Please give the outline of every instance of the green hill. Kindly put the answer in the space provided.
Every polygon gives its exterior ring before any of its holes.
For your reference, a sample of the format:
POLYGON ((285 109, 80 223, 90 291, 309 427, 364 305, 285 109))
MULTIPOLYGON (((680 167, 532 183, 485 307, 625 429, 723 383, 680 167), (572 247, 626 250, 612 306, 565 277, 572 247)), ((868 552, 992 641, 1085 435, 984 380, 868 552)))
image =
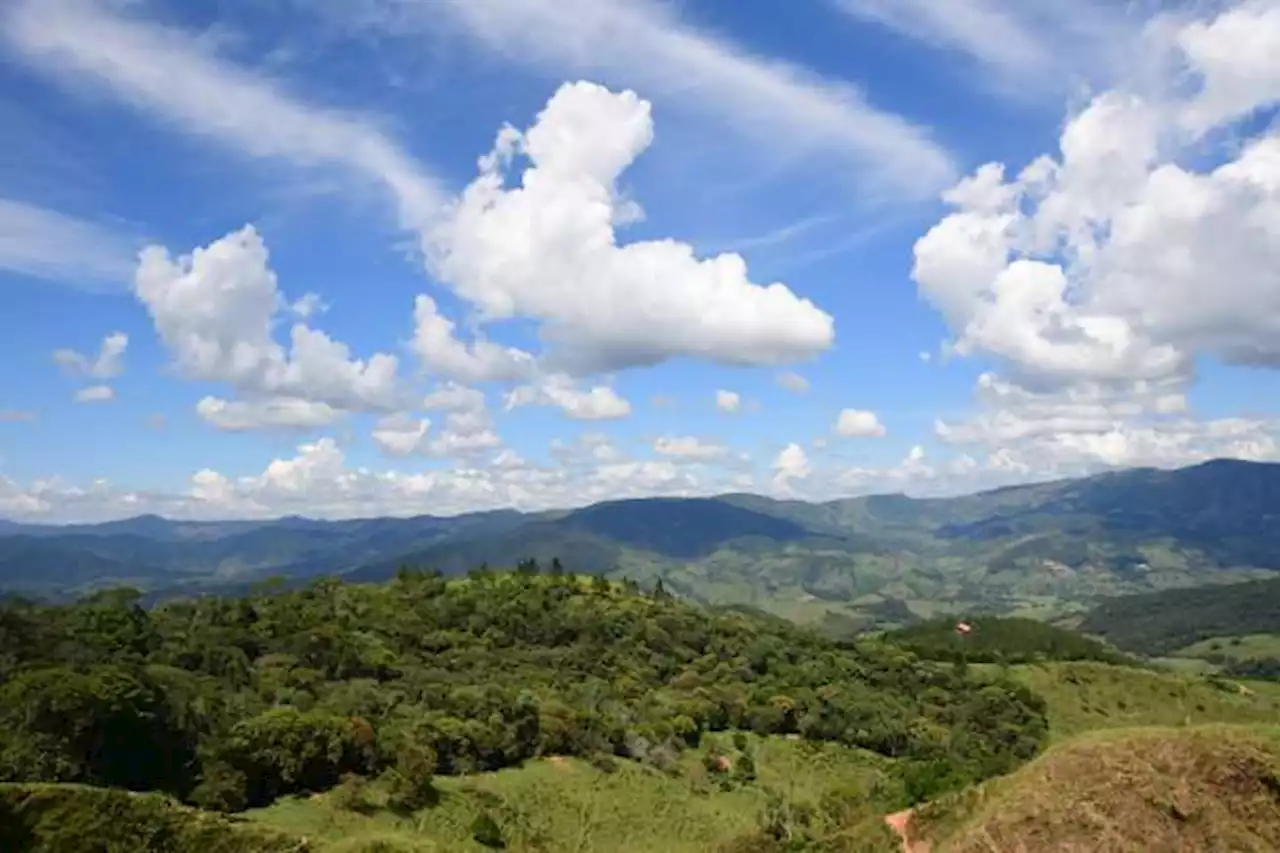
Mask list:
MULTIPOLYGON (((1169 724, 1193 734, 1200 725, 1280 720, 1280 691, 1244 690, 1237 684, 1086 660, 1057 660, 1028 664, 925 661, 903 646, 915 643, 935 657, 936 625, 863 641, 830 639, 749 608, 702 608, 627 584, 560 573, 536 573, 528 562, 515 573, 474 572, 458 580, 406 570, 387 584, 354 585, 328 579, 298 590, 172 602, 147 611, 128 592, 110 592, 64 607, 8 602, 0 610, 0 786, 0 845, 19 851, 298 853, 364 853, 507 850, 525 853, 614 850, 624 853, 783 853, 795 850, 887 853, 901 849, 884 816, 915 805, 940 843, 965 843, 993 818, 979 807, 985 797, 1006 796, 1005 780, 1040 779, 1034 757, 1051 741, 1068 750, 1095 730, 1169 724)), ((1050 627, 1003 619, 992 623, 986 651, 1047 657, 1107 653, 1106 647, 1050 627)), ((1209 786, 1188 842, 1222 837, 1220 791, 1209 786)), ((1055 792, 1068 824, 1094 803, 1055 792)), ((1220 755, 1205 753, 1196 768, 1240 763, 1230 743, 1220 755)), ((1142 775, 1147 765, 1100 761, 1100 772, 1142 775)), ((1024 822, 997 829, 1016 842, 1024 822)), ((1099 786, 1114 793, 1122 788, 1108 776, 1099 786)), ((1136 806, 1108 804, 1119 815, 1136 806)))
POLYGON ((268 804, 284 794, 331 789, 344 774, 397 774, 402 781, 501 769, 541 755, 616 756, 666 771, 708 732, 739 731, 842 744, 906 762, 945 788, 1007 770, 1036 752, 1046 735, 1042 706, 1029 692, 1008 682, 992 686, 882 644, 838 644, 781 622, 732 612, 710 613, 658 593, 651 596, 599 579, 529 573, 477 572, 459 581, 409 571, 379 587, 323 581, 303 590, 244 598, 174 602, 147 612, 125 593, 111 593, 65 607, 8 606, 0 610, 5 641, 0 674, 0 781, 80 782, 170 793, 199 804, 231 810, 268 804))
POLYGON ((1041 660, 1060 661, 1098 661, 1114 663, 1129 663, 1133 661, 1111 647, 1070 630, 1026 618, 976 617, 957 617, 947 616, 912 625, 883 635, 884 640, 909 650, 924 659, 986 663, 1024 663, 1041 660), (957 622, 966 621, 972 628, 971 632, 962 636, 957 631, 957 622))
POLYGON ((1123 649, 1144 655, 1157 656, 1171 654, 1184 647, 1217 637, 1230 637, 1254 634, 1280 634, 1280 577, 1235 584, 1163 591, 1155 593, 1126 596, 1102 602, 1085 615, 1079 626, 1082 631, 1101 636, 1123 649))

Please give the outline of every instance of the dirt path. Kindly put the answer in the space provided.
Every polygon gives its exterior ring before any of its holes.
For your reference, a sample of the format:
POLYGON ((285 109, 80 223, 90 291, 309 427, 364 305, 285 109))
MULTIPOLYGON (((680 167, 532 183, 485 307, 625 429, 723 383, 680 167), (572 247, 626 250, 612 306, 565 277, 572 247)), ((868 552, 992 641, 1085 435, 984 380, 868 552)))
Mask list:
POLYGON ((922 840, 915 840, 911 838, 911 826, 914 816, 914 811, 910 809, 889 815, 884 818, 885 823, 902 839, 902 847, 903 853, 930 853, 930 845, 922 840))

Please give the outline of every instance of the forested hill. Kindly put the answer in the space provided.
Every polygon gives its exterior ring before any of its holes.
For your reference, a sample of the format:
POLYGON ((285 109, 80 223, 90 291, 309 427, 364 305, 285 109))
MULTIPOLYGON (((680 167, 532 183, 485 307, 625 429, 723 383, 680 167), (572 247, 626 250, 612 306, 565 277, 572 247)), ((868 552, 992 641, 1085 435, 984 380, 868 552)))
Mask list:
POLYGON ((1047 734, 1043 703, 1021 686, 972 682, 948 665, 923 663, 907 652, 880 644, 837 644, 784 623, 733 612, 714 613, 624 584, 560 574, 532 574, 526 571, 504 575, 480 570, 458 581, 408 570, 383 585, 351 585, 327 580, 294 592, 167 603, 148 612, 127 592, 108 592, 74 605, 47 607, 12 602, 0 609, 0 781, 77 782, 166 792, 205 807, 233 811, 270 802, 286 793, 329 788, 345 774, 383 775, 406 808, 417 808, 431 796, 431 776, 501 768, 540 755, 612 756, 665 768, 707 732, 725 730, 786 734, 855 746, 896 758, 917 797, 1008 770, 1037 751, 1047 734))

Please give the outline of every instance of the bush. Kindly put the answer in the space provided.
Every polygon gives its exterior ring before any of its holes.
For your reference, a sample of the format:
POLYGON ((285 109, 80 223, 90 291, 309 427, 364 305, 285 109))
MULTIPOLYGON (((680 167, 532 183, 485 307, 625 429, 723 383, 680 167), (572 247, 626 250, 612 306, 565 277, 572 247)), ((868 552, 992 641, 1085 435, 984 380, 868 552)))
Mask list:
POLYGON ((363 814, 368 814, 376 811, 376 807, 370 799, 367 778, 352 774, 345 774, 340 783, 332 792, 331 796, 334 804, 338 809, 363 814))
POLYGON ((403 748, 397 757, 396 766, 385 774, 391 790, 388 804, 393 810, 403 813, 412 813, 438 802, 439 795, 434 783, 435 754, 420 746, 411 745, 403 748))
POLYGON ((499 826, 492 816, 486 812, 482 812, 473 819, 470 829, 473 837, 476 842, 486 847, 497 849, 505 848, 506 844, 499 826))

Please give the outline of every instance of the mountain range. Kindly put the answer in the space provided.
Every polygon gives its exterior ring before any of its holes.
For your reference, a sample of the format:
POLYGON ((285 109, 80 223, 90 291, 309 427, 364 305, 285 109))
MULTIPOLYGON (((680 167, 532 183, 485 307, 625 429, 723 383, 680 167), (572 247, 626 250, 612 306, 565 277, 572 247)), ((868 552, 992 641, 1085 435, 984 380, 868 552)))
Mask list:
POLYGON ((57 599, 112 585, 133 585, 155 597, 229 591, 276 575, 291 584, 334 573, 352 580, 380 580, 407 563, 457 575, 482 564, 510 565, 521 559, 560 560, 569 571, 599 573, 651 583, 659 577, 675 593, 709 603, 747 605, 804 622, 826 621, 836 628, 900 623, 955 610, 1041 616, 1069 615, 1109 596, 1266 576, 1280 567, 1280 464, 1218 460, 1179 470, 1133 469, 1074 479, 1004 488, 968 496, 924 499, 882 494, 813 504, 740 494, 706 498, 659 498, 608 502, 573 510, 527 513, 505 510, 444 518, 431 516, 324 521, 297 517, 247 521, 183 521, 145 516, 99 524, 54 526, 0 521, 0 591, 57 599))

